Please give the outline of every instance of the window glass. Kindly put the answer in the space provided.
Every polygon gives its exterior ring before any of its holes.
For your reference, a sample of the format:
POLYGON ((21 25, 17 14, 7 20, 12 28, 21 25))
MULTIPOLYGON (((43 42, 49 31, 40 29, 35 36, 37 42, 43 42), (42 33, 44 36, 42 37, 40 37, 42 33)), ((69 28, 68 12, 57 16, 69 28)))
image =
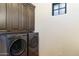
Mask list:
POLYGON ((58 10, 55 10, 54 13, 55 16, 58 15, 58 10))
POLYGON ((57 9, 58 9, 59 4, 55 4, 57 5, 54 5, 54 10, 57 9))
POLYGON ((65 14, 65 7, 64 9, 60 9, 60 14, 65 14))
POLYGON ((61 8, 65 7, 65 3, 60 3, 60 8, 61 8))

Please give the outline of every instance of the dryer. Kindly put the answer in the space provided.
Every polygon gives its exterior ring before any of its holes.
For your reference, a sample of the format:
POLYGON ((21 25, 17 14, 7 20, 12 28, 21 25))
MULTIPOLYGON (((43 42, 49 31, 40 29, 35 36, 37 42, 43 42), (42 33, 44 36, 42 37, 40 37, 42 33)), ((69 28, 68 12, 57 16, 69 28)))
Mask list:
POLYGON ((39 36, 38 32, 34 33, 28 33, 28 40, 27 38, 28 44, 28 54, 27 52, 28 56, 38 56, 39 54, 39 36))

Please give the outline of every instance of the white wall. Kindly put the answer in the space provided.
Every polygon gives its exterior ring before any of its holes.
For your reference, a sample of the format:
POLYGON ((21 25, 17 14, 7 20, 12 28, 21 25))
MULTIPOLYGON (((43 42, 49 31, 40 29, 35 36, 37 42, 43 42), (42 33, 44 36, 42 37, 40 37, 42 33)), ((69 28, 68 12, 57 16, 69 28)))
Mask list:
POLYGON ((50 56, 55 55, 79 55, 79 4, 72 4, 74 3, 70 4, 67 4, 67 9, 68 7, 67 12, 67 14, 63 15, 56 16, 52 16, 52 5, 50 2, 49 4, 45 3, 36 3, 38 4, 33 4, 36 6, 35 17, 36 22, 35 20, 35 25, 36 29, 35 27, 36 32, 39 32, 39 55, 46 55, 44 56, 48 55, 52 55, 50 56))

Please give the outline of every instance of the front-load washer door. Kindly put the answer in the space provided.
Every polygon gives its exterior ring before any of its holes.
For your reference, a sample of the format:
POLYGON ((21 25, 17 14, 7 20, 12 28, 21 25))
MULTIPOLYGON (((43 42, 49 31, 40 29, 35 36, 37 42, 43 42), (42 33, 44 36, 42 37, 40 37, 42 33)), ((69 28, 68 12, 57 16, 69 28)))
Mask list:
POLYGON ((11 46, 10 47, 10 52, 9 50, 10 54, 10 55, 14 55, 17 56, 21 55, 25 52, 26 48, 26 41, 22 39, 17 39, 16 41, 12 42, 11 46))
POLYGON ((18 35, 9 35, 7 36, 8 40, 7 45, 8 43, 8 52, 10 56, 23 56, 27 55, 27 36, 26 35, 22 35, 16 34, 18 35))

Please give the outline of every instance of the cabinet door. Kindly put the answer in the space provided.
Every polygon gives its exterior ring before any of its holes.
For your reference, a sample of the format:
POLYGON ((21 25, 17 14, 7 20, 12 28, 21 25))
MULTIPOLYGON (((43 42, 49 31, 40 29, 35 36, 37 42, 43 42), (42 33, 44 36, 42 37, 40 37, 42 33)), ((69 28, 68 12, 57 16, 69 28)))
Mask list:
POLYGON ((22 31, 30 32, 34 31, 34 24, 35 20, 34 22, 34 17, 35 9, 34 11, 35 8, 31 6, 29 5, 31 4, 19 4, 19 29, 22 31))
POLYGON ((19 20, 18 17, 18 4, 16 3, 8 3, 7 6, 7 29, 10 31, 18 31, 19 27, 18 29, 19 25, 18 20, 19 20))
POLYGON ((19 20, 20 22, 19 21, 20 25, 19 23, 20 27, 20 30, 21 28, 23 32, 24 31, 28 32, 28 25, 27 12, 27 7, 26 6, 22 4, 21 7, 23 8, 20 9, 22 12, 23 13, 19 12, 20 14, 18 15, 22 15, 19 20))
POLYGON ((34 19, 35 15, 34 12, 35 14, 35 8, 31 6, 32 7, 28 6, 28 16, 29 24, 28 22, 29 26, 29 31, 32 32, 34 31, 35 21, 35 17, 34 19))
POLYGON ((22 4, 19 4, 19 15, 18 13, 19 17, 19 30, 22 31, 23 29, 23 19, 22 14, 23 16, 22 9, 23 11, 22 7, 22 4))
POLYGON ((6 4, 4 3, 0 3, 0 30, 5 30, 6 28, 6 4))

